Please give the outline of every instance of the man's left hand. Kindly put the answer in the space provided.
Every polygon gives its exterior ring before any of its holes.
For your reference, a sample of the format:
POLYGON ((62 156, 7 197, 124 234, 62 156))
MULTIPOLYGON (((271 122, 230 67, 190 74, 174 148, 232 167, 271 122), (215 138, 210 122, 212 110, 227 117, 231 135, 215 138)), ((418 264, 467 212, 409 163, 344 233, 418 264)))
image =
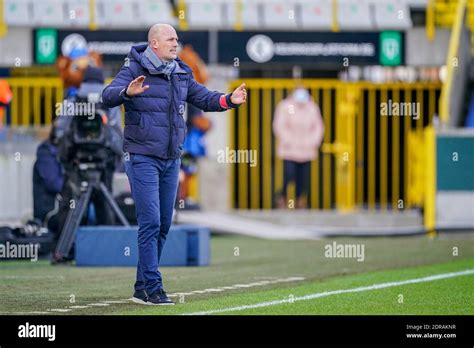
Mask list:
POLYGON ((245 83, 242 83, 238 88, 234 90, 230 99, 233 104, 239 105, 245 103, 247 98, 247 92, 245 88, 245 83))

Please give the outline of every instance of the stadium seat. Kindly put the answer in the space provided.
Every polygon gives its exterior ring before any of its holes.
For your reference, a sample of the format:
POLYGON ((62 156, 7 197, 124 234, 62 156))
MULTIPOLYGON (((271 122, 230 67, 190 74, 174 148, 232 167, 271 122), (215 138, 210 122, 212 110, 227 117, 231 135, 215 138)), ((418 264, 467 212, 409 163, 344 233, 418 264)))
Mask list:
POLYGON ((141 27, 142 25, 139 20, 138 22, 136 16, 132 0, 96 0, 96 19, 98 27, 103 28, 120 28, 141 27))
POLYGON ((64 15, 64 1, 58 0, 45 0, 40 2, 38 1, 32 1, 33 11, 33 24, 39 26, 49 26, 62 27, 68 24, 66 22, 66 18, 64 15))
POLYGON ((29 0, 5 0, 4 5, 4 15, 5 21, 7 25, 16 26, 20 26, 25 25, 23 26, 31 25, 32 19, 30 13, 29 8, 31 1, 29 0))
POLYGON ((88 0, 68 0, 66 3, 66 16, 68 16, 66 23, 71 26, 78 27, 88 27, 90 21, 89 2, 88 0))
POLYGON ((340 29, 345 30, 370 30, 374 28, 373 22, 372 22, 370 14, 370 8, 369 3, 365 0, 339 0, 337 10, 338 11, 337 16, 340 29))
POLYGON ((265 28, 278 29, 289 29, 293 28, 296 29, 297 27, 298 16, 297 16, 295 3, 291 1, 285 2, 273 0, 262 2, 262 10, 265 28))
POLYGON ((406 29, 412 27, 409 7, 407 5, 405 0, 381 0, 373 2, 374 10, 374 15, 376 27, 379 29, 406 29))
POLYGON ((187 0, 186 5, 186 19, 190 28, 193 29, 206 29, 219 28, 224 26, 224 11, 223 6, 225 2, 224 0, 187 0))
POLYGON ((330 2, 323 0, 304 0, 296 2, 300 8, 301 18, 301 22, 302 28, 306 29, 329 30, 331 29, 332 21, 332 7, 330 2))
MULTIPOLYGON (((252 29, 256 29, 261 27, 262 20, 261 13, 261 5, 259 1, 241 0, 241 21, 243 29, 247 30, 252 29)), ((229 27, 232 28, 235 26, 237 17, 237 1, 233 1, 226 4, 225 8, 227 21, 229 27)))
POLYGON ((166 23, 171 25, 175 25, 177 23, 177 19, 173 15, 171 6, 168 0, 143 0, 137 2, 138 9, 138 13, 140 20, 141 26, 150 26, 157 23, 166 23))

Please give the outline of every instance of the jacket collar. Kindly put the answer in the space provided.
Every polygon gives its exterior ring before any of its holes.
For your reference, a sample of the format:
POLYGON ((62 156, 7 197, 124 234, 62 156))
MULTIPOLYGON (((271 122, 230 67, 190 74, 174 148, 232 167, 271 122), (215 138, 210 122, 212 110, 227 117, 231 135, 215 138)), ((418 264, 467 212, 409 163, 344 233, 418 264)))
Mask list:
POLYGON ((162 60, 157 56, 149 45, 148 45, 143 54, 153 66, 157 69, 159 68, 164 64, 162 60))
MULTIPOLYGON (((145 52, 149 44, 141 44, 139 45, 132 46, 131 50, 129 54, 129 57, 136 60, 142 67, 146 69, 152 74, 155 72, 156 68, 154 64, 146 57, 145 52)), ((178 58, 175 59, 177 65, 174 72, 176 74, 192 74, 192 69, 178 58)), ((159 60, 159 59, 154 53, 153 55, 159 60)))

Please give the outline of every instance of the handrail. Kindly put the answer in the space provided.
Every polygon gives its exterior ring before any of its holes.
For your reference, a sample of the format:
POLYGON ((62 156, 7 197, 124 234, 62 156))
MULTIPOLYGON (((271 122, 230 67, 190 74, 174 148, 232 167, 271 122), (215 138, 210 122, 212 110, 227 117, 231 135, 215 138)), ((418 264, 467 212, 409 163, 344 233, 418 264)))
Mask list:
POLYGON ((442 124, 448 124, 450 116, 450 99, 455 72, 454 68, 458 63, 458 59, 457 54, 459 50, 462 26, 464 25, 464 18, 466 7, 466 0, 459 0, 458 6, 456 12, 456 16, 452 27, 446 66, 447 72, 445 81, 441 92, 439 109, 440 111, 440 120, 442 124))

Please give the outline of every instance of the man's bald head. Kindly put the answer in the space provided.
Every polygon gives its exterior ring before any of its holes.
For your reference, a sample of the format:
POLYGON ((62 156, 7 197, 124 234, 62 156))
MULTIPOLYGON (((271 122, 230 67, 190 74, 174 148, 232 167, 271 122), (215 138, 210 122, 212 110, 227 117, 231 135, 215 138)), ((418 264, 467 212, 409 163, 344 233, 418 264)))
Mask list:
POLYGON ((158 23, 154 25, 149 29, 148 36, 148 43, 158 57, 162 60, 170 61, 177 58, 177 54, 178 40, 177 34, 175 30, 171 25, 158 23))
POLYGON ((148 43, 151 43, 152 40, 158 38, 158 37, 162 31, 165 31, 177 34, 175 30, 171 25, 158 23, 158 24, 153 25, 149 30, 148 35, 148 43))

